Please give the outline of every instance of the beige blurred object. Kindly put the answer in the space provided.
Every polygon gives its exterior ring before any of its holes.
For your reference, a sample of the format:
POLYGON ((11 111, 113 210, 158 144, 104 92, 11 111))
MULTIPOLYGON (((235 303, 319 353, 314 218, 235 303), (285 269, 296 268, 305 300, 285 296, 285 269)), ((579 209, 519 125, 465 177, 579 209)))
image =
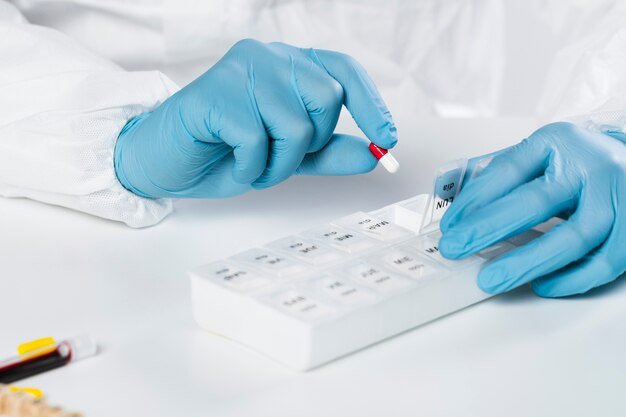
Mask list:
POLYGON ((22 392, 11 392, 6 385, 0 384, 0 417, 83 417, 82 414, 67 411, 57 406, 49 405, 45 400, 36 398, 29 394, 22 392))

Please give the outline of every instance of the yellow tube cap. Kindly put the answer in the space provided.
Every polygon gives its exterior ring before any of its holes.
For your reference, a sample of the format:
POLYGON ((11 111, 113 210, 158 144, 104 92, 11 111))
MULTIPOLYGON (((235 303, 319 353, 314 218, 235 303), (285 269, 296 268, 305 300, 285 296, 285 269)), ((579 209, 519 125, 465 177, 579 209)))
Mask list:
POLYGON ((42 338, 24 343, 18 346, 17 350, 19 355, 24 355, 55 344, 54 338, 50 337, 42 338))

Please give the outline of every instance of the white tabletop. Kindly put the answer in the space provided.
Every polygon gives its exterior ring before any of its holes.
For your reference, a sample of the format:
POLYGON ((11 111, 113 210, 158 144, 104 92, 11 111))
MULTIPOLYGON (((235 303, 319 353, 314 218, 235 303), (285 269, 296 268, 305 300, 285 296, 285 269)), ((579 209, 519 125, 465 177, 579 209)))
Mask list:
POLYGON ((276 188, 228 200, 179 202, 175 214, 156 227, 140 230, 27 200, 0 199, 0 314, 5 318, 0 335, 0 353, 8 355, 19 342, 47 335, 62 337, 87 332, 98 338, 103 348, 99 356, 22 381, 45 390, 51 402, 93 417, 230 416, 479 416, 626 416, 626 279, 586 296, 561 300, 540 299, 524 288, 499 296, 307 373, 293 372, 240 345, 198 329, 191 318, 186 269, 360 210, 371 210, 430 190, 433 168, 450 159, 484 153, 516 142, 535 128, 531 120, 500 119, 496 120, 452 120, 398 121, 401 142, 394 152, 402 166, 395 177, 378 168, 372 175, 341 178, 295 178, 276 188))

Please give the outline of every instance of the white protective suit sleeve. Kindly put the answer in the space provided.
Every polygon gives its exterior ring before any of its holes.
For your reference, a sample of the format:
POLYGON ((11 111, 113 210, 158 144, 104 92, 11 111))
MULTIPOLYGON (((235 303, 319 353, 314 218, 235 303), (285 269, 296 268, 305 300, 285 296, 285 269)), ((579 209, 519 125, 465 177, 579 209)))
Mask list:
POLYGON ((545 21, 549 21, 556 34, 564 39, 566 44, 555 57, 548 74, 539 105, 538 115, 548 121, 555 121, 567 118, 594 130, 622 130, 626 123, 626 27, 622 21, 626 13, 626 3, 612 0, 578 0, 571 2, 562 2, 558 0, 538 0, 535 6, 545 21))
POLYGON ((613 0, 578 0, 571 2, 564 2, 557 0, 536 0, 534 6, 543 19, 551 25, 557 35, 565 39, 566 45, 555 57, 547 77, 538 111, 539 116, 546 121, 568 120, 589 130, 598 132, 613 131, 626 132, 626 28, 623 23, 623 18, 626 14, 626 3, 613 0))
POLYGON ((123 222, 132 227, 143 227, 157 223, 172 211, 172 201, 164 199, 147 199, 139 197, 123 188, 116 178, 113 165, 113 152, 117 136, 127 121, 134 116, 153 109, 175 92, 178 87, 160 72, 154 71, 127 72, 115 64, 94 54, 80 46, 70 38, 51 29, 29 24, 13 6, 0 0, 0 195, 8 197, 24 197, 81 211, 105 218, 123 222))

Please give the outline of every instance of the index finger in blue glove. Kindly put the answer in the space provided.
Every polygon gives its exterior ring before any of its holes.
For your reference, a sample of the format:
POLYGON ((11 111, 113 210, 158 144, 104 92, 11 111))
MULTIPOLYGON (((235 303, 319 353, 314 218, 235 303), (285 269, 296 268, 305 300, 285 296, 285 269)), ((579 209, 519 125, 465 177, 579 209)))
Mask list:
POLYGON ((491 162, 481 174, 466 184, 444 215, 439 225, 444 234, 467 214, 494 201, 510 192, 517 187, 542 175, 547 167, 551 149, 539 138, 531 136, 518 144, 495 156, 491 162))
POLYGON ((349 56, 341 53, 325 50, 315 50, 311 49, 309 53, 313 59, 317 62, 342 86, 344 93, 344 104, 353 117, 359 127, 372 142, 378 146, 389 149, 397 143, 397 135, 396 128, 389 111, 373 82, 365 70, 356 60, 349 56))
POLYGON ((443 256, 454 259, 465 257, 484 249, 495 243, 520 233, 574 206, 578 197, 576 191, 569 185, 563 185, 544 176, 536 179, 519 187, 505 196, 471 213, 462 219, 452 228, 443 234, 439 244, 439 248, 443 256))

